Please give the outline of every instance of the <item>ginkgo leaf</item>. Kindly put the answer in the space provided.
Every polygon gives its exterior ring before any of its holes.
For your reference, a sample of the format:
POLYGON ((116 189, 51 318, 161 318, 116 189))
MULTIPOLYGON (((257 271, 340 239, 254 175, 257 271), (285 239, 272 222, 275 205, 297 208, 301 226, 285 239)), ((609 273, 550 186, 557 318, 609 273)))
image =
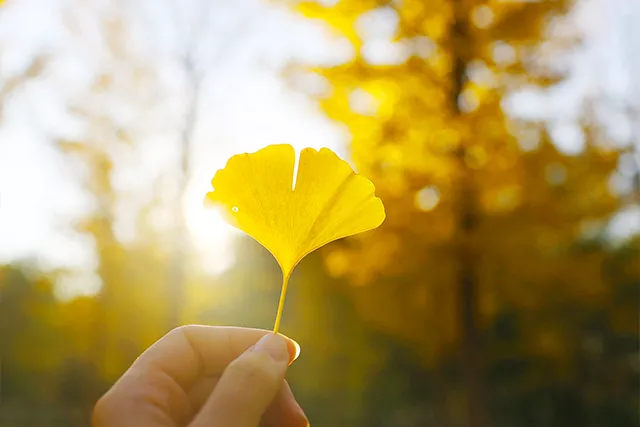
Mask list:
MULTIPOLYGON (((384 221, 385 215, 383 204, 374 194, 374 185, 366 178, 355 173, 349 165, 326 147, 318 151, 308 148, 302 150, 299 161, 297 177, 294 181, 295 151, 291 145, 272 145, 251 154, 241 154, 232 157, 224 168, 216 173, 212 181, 213 191, 207 194, 207 200, 221 207, 229 223, 251 236, 271 252, 282 269, 283 277, 283 287, 282 304, 288 278, 295 267, 304 256, 326 244, 338 239, 376 228, 384 221)), ((282 307, 279 307, 276 325, 276 331, 282 307)))

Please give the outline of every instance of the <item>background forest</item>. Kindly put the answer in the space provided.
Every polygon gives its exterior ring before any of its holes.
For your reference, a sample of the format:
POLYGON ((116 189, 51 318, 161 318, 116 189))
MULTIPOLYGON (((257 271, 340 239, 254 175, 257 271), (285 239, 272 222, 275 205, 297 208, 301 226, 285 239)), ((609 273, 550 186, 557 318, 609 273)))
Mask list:
POLYGON ((274 259, 258 244, 227 226, 217 212, 205 209, 202 202, 214 173, 232 155, 275 143, 332 148, 373 181, 388 213, 380 229, 336 242, 307 257, 292 275, 281 331, 301 343, 302 353, 289 372, 290 383, 313 426, 392 427, 639 427, 640 153, 640 4, 632 0, 337 0, 297 1, 5 0, 0 7, 0 427, 87 426, 93 403, 145 348, 176 325, 194 323, 271 328, 280 290, 280 271, 274 259))

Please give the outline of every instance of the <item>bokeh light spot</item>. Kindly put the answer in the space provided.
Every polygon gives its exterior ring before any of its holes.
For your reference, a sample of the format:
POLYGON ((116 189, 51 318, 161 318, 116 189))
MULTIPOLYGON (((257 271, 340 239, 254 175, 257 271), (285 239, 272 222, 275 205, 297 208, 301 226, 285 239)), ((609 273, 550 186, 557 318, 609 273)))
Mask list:
POLYGON ((439 204, 440 200, 440 193, 436 186, 427 186, 422 189, 416 193, 415 198, 415 203, 418 208, 423 211, 431 211, 439 204))

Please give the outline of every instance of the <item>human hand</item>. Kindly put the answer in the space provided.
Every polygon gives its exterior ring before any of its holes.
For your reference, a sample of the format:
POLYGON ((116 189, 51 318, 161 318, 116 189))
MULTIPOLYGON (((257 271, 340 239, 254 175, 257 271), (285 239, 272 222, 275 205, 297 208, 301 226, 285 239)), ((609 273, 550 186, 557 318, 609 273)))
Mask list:
POLYGON ((291 340, 264 330, 231 327, 185 326, 173 330, 145 351, 103 397, 97 402, 93 416, 93 427, 308 427, 308 422, 284 378, 288 365, 297 357, 298 346, 291 340))

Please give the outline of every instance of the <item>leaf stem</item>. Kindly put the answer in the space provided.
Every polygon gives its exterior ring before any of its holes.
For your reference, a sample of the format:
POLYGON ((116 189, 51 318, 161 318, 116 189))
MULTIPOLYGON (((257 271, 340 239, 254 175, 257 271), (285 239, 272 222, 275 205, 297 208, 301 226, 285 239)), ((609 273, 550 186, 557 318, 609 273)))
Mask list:
POLYGON ((281 321, 283 310, 286 294, 290 274, 284 275, 283 273, 283 279, 280 297, 273 332, 277 334, 278 333, 281 321))

